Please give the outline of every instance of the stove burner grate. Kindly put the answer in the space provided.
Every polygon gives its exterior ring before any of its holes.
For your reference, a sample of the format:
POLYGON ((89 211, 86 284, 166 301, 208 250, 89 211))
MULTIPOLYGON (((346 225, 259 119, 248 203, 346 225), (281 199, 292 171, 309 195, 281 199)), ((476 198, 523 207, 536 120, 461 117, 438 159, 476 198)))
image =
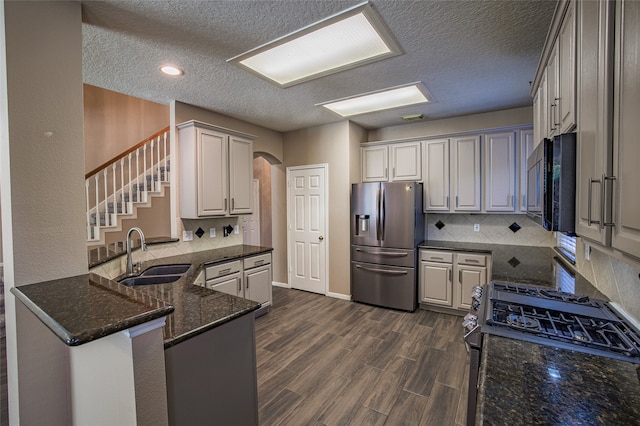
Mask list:
POLYGON ((493 285, 494 290, 508 293, 512 293, 543 298, 547 299, 556 300, 577 304, 598 307, 602 306, 599 301, 591 300, 588 296, 564 292, 557 290, 548 289, 509 283, 501 282, 494 282, 493 285))
POLYGON ((595 349, 620 353, 632 357, 640 358, 640 336, 622 321, 617 321, 598 319, 573 314, 569 314, 548 309, 543 309, 520 304, 493 300, 491 316, 487 321, 489 325, 505 327, 554 340, 559 340, 595 349))

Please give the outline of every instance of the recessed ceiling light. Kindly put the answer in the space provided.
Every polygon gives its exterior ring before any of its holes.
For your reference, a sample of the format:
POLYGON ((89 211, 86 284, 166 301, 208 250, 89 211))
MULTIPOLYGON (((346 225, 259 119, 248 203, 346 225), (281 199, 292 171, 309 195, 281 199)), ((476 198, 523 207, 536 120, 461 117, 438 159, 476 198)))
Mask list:
POLYGON ((390 88, 326 102, 315 105, 322 106, 343 117, 345 117, 394 108, 433 101, 433 99, 427 90, 421 82, 415 82, 409 84, 390 88))
POLYGON ((183 70, 177 67, 168 65, 167 65, 159 67, 162 73, 172 76, 179 76, 184 74, 183 70))
POLYGON ((367 2, 358 5, 254 49, 232 58, 227 61, 244 69, 281 87, 287 87, 361 65, 401 54, 401 50, 380 18, 367 2))

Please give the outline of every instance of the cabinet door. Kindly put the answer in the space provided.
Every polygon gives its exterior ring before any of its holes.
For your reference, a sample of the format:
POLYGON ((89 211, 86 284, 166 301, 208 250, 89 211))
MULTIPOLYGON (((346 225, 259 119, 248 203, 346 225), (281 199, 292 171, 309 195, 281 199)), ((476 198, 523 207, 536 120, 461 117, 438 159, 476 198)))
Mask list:
POLYGON ((576 18, 575 13, 576 1, 572 1, 569 5, 558 35, 559 51, 559 99, 557 103, 559 123, 560 128, 558 133, 566 133, 572 130, 575 125, 575 99, 576 73, 575 69, 576 53, 575 22, 576 18))
POLYGON ((235 296, 239 296, 242 297, 242 276, 239 274, 234 274, 219 279, 207 281, 206 286, 211 289, 235 296))
POLYGON ((602 176, 612 175, 612 128, 610 118, 613 74, 611 74, 613 58, 613 2, 603 1, 577 1, 576 14, 578 21, 577 48, 578 73, 577 78, 577 119, 580 124, 577 129, 577 140, 576 197, 576 233, 582 237, 606 245, 610 245, 611 232, 609 227, 600 226, 603 207, 605 208, 605 216, 610 218, 610 204, 606 205, 601 196, 602 190, 602 176))
POLYGON ((544 139, 550 137, 549 114, 548 90, 547 73, 546 68, 542 75, 537 93, 538 93, 539 109, 539 128, 538 137, 535 141, 536 147, 544 139))
POLYGON ((451 307, 453 302, 452 293, 452 265, 444 263, 424 262, 420 262, 420 302, 451 307))
POLYGON ((480 172, 480 136, 475 135, 451 139, 452 171, 452 185, 454 197, 452 211, 480 211, 481 206, 480 197, 480 185, 481 181, 480 172))
POLYGON ((252 213, 253 193, 253 141, 234 136, 229 137, 229 138, 229 196, 230 200, 229 211, 230 214, 248 214, 252 213))
POLYGON ((558 41, 556 40, 547 65, 547 93, 548 117, 549 137, 550 137, 560 134, 560 124, 558 103, 559 101, 559 54, 558 41))
POLYGON ((520 212, 526 212, 527 208, 527 161, 528 157, 533 151, 535 143, 534 134, 532 129, 520 130, 518 141, 519 141, 519 188, 520 186, 518 208, 520 212))
POLYGON ((458 287, 456 303, 456 307, 460 309, 469 310, 471 307, 471 296, 472 290, 475 286, 487 284, 487 267, 481 267, 462 265, 457 265, 457 287, 458 287))
POLYGON ((391 173, 391 181, 420 181, 422 178, 422 142, 412 142, 410 143, 396 144, 390 145, 391 173))
POLYGON ((245 298, 255 301, 264 305, 267 304, 271 304, 271 288, 272 284, 271 273, 271 265, 257 268, 245 272, 244 274, 245 298))
POLYGON ((197 151, 198 171, 197 194, 198 216, 209 216, 226 215, 228 207, 228 198, 227 135, 204 129, 198 129, 197 133, 198 137, 197 151))
POLYGON ((515 140, 513 131, 504 133, 486 134, 484 141, 484 156, 485 160, 484 175, 484 187, 485 207, 486 211, 492 211, 513 212, 515 209, 515 180, 516 174, 515 151, 515 140))
POLYGON ((425 180, 423 186, 425 211, 449 211, 449 192, 450 188, 449 179, 449 139, 431 140, 425 142, 424 150, 425 152, 425 180))
POLYGON ((366 147, 362 148, 362 182, 381 181, 388 181, 388 146, 374 146, 372 147, 366 147))
POLYGON ((638 115, 640 108, 640 68, 637 63, 640 51, 640 2, 619 0, 616 4, 616 72, 614 76, 614 160, 613 169, 616 179, 613 183, 614 223, 611 246, 640 259, 640 198, 638 194, 638 182, 640 182, 640 171, 638 167, 640 160, 640 144, 637 139, 640 134, 640 122, 638 115))

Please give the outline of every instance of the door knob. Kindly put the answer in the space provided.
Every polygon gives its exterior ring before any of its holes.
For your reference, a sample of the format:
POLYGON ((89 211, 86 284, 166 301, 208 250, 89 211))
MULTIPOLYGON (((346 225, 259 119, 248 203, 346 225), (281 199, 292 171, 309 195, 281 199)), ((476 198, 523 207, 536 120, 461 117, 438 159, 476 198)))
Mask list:
POLYGON ((319 241, 323 241, 324 239, 324 238, 322 235, 318 237, 319 241))

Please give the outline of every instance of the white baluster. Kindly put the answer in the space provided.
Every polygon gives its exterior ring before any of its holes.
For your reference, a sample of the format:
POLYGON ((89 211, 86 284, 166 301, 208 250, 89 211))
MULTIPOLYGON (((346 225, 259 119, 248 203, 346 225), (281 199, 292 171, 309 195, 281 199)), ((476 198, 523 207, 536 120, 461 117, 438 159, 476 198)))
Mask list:
POLYGON ((100 229, 99 206, 99 174, 98 172, 95 176, 95 203, 96 225, 96 229, 100 229))
POLYGON ((117 222, 118 209, 117 204, 118 204, 116 194, 117 194, 116 185, 117 185, 116 181, 117 171, 116 173, 117 162, 115 162, 112 166, 112 170, 113 202, 114 210, 113 215, 113 219, 117 222))
POLYGON ((107 173, 108 169, 105 169, 103 173, 104 175, 104 200, 105 222, 105 226, 111 226, 110 216, 108 212, 108 201, 107 182, 108 178, 107 180, 108 175, 107 173))
POLYGON ((132 185, 133 185, 132 174, 131 165, 132 159, 132 155, 133 154, 129 153, 128 158, 128 176, 129 184, 128 182, 129 201, 127 202, 131 203, 133 202, 132 185))
POLYGON ((168 155, 167 154, 167 138, 168 132, 165 132, 164 135, 163 157, 163 161, 165 168, 165 181, 169 181, 169 170, 167 162, 168 155))
POLYGON ((90 184, 89 179, 85 179, 85 187, 86 209, 86 214, 87 234, 87 238, 88 240, 92 239, 91 231, 90 214, 89 190, 89 186, 90 184))
POLYGON ((150 159, 151 163, 150 167, 151 173, 151 179, 152 191, 156 190, 155 186, 154 175, 154 145, 155 141, 153 138, 151 141, 151 152, 150 159))
POLYGON ((124 170, 124 159, 123 157, 120 161, 120 200, 122 204, 122 213, 125 214, 129 213, 128 210, 127 204, 125 201, 124 192, 125 194, 124 187, 125 189, 124 170))
POLYGON ((137 149, 136 152, 136 175, 137 195, 137 201, 140 202, 141 192, 140 194, 139 175, 140 177, 139 168, 139 149, 137 149))
MULTIPOLYGON (((143 150, 143 175, 144 173, 143 180, 144 190, 146 194, 147 189, 147 184, 148 180, 147 179, 148 175, 147 164, 147 156, 146 158, 147 152, 147 144, 146 144, 142 146, 143 150)), ((145 200, 146 202, 146 198, 145 196, 145 200)))

